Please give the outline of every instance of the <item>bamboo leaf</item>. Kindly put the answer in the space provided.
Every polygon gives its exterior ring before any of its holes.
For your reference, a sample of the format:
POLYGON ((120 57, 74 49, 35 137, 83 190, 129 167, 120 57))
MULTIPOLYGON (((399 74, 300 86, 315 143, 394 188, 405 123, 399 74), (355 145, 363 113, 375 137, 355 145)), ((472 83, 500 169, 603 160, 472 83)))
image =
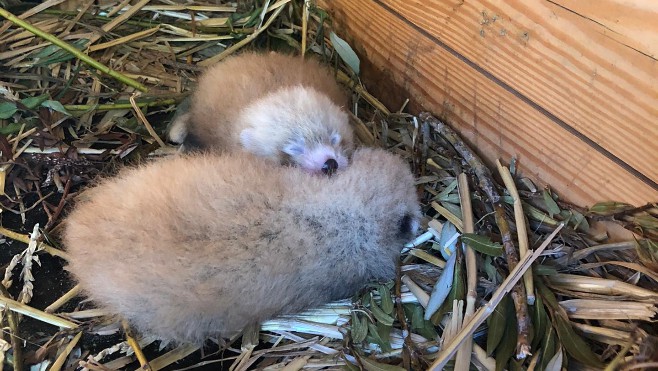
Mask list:
POLYGON ((497 257, 502 255, 503 251, 503 247, 499 243, 491 241, 491 239, 485 236, 474 234, 476 233, 464 233, 461 237, 462 241, 475 250, 483 254, 497 257))
POLYGON ((506 317, 505 315, 507 306, 509 303, 509 297, 506 295, 496 307, 491 315, 487 320, 488 328, 486 350, 488 355, 492 355, 502 339, 506 329, 506 317))
POLYGON ((424 318, 428 321, 431 317, 442 305, 452 289, 454 278, 455 265, 457 254, 452 254, 448 260, 445 267, 435 285, 430 296, 426 309, 424 318))
POLYGON ((570 355, 577 360, 592 367, 603 367, 603 365, 591 348, 573 329, 566 317, 557 312, 555 316, 553 325, 556 327, 557 333, 560 341, 570 355))
POLYGON ((546 332, 542 340, 540 365, 539 370, 545 370, 548 364, 555 354, 556 348, 557 337, 556 337, 554 328, 551 325, 546 332))
POLYGON ((383 340, 379 333, 377 326, 371 323, 368 323, 368 330, 369 328, 367 339, 370 342, 379 345, 382 351, 385 352, 392 350, 389 339, 383 340))
POLYGON ((360 319, 356 312, 352 312, 351 316, 352 320, 351 325, 352 323, 351 331, 352 341, 357 344, 362 342, 366 338, 368 331, 367 320, 364 318, 360 319))
POLYGON ((550 327, 550 323, 548 315, 546 312, 543 301, 541 296, 536 295, 536 301, 531 311, 533 327, 535 334, 532 343, 532 349, 538 348, 548 327, 550 327))
POLYGON ((360 61, 358 57, 354 51, 347 42, 339 37, 332 31, 329 36, 332 44, 335 50, 344 62, 359 76, 360 70, 360 61))
MULTIPOLYGON (((505 331, 500 343, 496 349, 495 355, 496 363, 496 371, 503 370, 507 366, 511 358, 513 358, 516 348, 518 330, 517 332, 517 323, 515 311, 513 304, 507 295, 506 298, 506 303, 502 310, 506 319, 505 331)), ((505 303, 502 300, 500 304, 505 303)))
POLYGON ((405 369, 401 367, 397 366, 380 363, 371 359, 367 358, 362 358, 360 359, 365 370, 370 371, 405 371, 405 369))
POLYGON ((27 97, 19 101, 29 109, 33 109, 39 106, 40 105, 50 97, 46 94, 43 94, 43 95, 31 97, 27 97))
POLYGON ((560 208, 552 197, 550 192, 547 188, 543 192, 543 197, 547 212, 552 219, 554 215, 556 215, 560 214, 560 208))
POLYGON ((589 209, 590 213, 601 215, 606 215, 618 213, 633 208, 633 206, 629 204, 625 203, 615 202, 601 202, 596 204, 589 209))
POLYGON ((559 371, 562 369, 563 359, 563 353, 561 347, 558 347, 558 349, 554 356, 551 358, 545 368, 546 371, 559 371))
POLYGON ((0 119, 7 119, 13 116, 18 110, 16 104, 12 102, 4 102, 0 103, 0 119))
POLYGON ((370 305, 370 309, 372 313, 377 320, 379 322, 387 325, 390 326, 393 324, 394 320, 391 316, 386 313, 378 306, 374 300, 371 300, 370 305))
POLYGON ((381 308, 385 313, 390 315, 393 313, 394 305, 390 292, 386 286, 384 285, 380 285, 378 289, 380 297, 381 297, 381 308))
POLYGON ((64 114, 69 116, 71 115, 59 101, 51 100, 47 100, 42 103, 41 104, 42 107, 45 107, 64 114))

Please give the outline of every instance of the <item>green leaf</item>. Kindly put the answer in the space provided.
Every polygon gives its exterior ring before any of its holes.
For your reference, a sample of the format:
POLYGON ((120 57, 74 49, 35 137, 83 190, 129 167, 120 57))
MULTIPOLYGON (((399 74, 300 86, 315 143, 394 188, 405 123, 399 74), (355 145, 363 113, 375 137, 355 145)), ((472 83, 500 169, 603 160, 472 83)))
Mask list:
POLYGON ((16 104, 12 102, 4 102, 0 103, 0 119, 7 119, 13 116, 18 110, 16 104))
POLYGON ((554 325, 561 343, 569 354, 575 359, 585 364, 593 367, 602 368, 603 364, 597 356, 591 349, 590 345, 579 336, 573 329, 567 317, 559 312, 556 312, 554 318, 554 325))
POLYGON ((536 335, 533 340, 531 344, 533 349, 537 349, 541 343, 543 335, 546 333, 548 327, 550 327, 550 322, 541 296, 536 295, 536 301, 534 305, 530 307, 530 311, 532 318, 533 329, 534 329, 536 335))
POLYGON ((4 135, 15 134, 19 132, 23 124, 16 122, 12 123, 11 123, 6 126, 2 127, 0 127, 0 134, 4 135))
POLYGON ((505 369, 510 360, 514 356, 516 348, 518 330, 517 329, 517 323, 515 311, 512 301, 508 298, 507 303, 504 308, 504 313, 506 321, 505 331, 500 343, 496 349, 495 355, 496 363, 496 370, 499 371, 505 369))
POLYGON ((506 329, 506 320, 505 313, 507 313, 506 309, 509 304, 509 296, 506 295, 496 307, 491 315, 487 320, 488 327, 486 349, 488 355, 492 355, 502 339, 506 329))
POLYGON ((352 317, 351 328, 351 334, 352 340, 355 344, 359 344, 365 339, 368 332, 367 320, 364 318, 359 318, 356 312, 353 311, 351 317, 352 317))
POLYGON ((561 347, 558 347, 558 349, 554 356, 551 358, 547 364, 545 369, 550 371, 555 370, 562 370, 563 360, 563 353, 561 347))
POLYGON ((546 210, 551 218, 555 215, 561 214, 560 213, 560 208, 552 197, 550 191, 546 189, 543 192, 543 198, 547 209, 546 210))
POLYGON ((557 337, 556 337, 554 328, 549 326, 542 340, 541 352, 540 365, 539 370, 545 370, 547 365, 555 354, 556 350, 557 337))
POLYGON ((381 308, 385 313, 390 315, 393 313, 394 305, 390 292, 386 286, 384 285, 380 285, 378 289, 380 297, 381 297, 381 308))
POLYGON ((574 229, 579 229, 579 230, 587 233, 589 231, 590 227, 588 222, 584 215, 577 211, 573 210, 572 211, 574 219, 574 229))
POLYGON ((49 100, 47 100, 42 103, 41 104, 42 107, 45 107, 64 114, 68 116, 72 116, 71 115, 64 107, 59 101, 49 100))
POLYGON ((625 203, 615 202, 601 202, 596 204, 589 209, 590 213, 602 215, 608 215, 618 213, 633 208, 633 206, 629 204, 625 203))
POLYGON ((385 340, 381 338, 379 331, 376 325, 372 324, 373 323, 368 323, 368 327, 369 329, 367 339, 370 342, 379 345, 382 351, 385 352, 392 350, 390 343, 390 339, 385 340))
POLYGON ((491 241, 491 239, 485 236, 474 234, 476 233, 464 233, 461 237, 462 241, 475 250, 481 253, 492 256, 502 256, 503 252, 503 246, 496 242, 491 241))
MULTIPOLYGON (((449 197, 451 194, 456 188, 458 184, 458 183, 457 179, 455 179, 439 193, 434 197, 434 200, 441 201, 448 201, 448 198, 450 198, 450 202, 455 202, 454 198, 449 197)), ((459 202, 458 195, 457 193, 457 200, 456 202, 459 202)))
POLYGON ((636 250, 641 262, 649 267, 651 267, 654 269, 658 269, 658 243, 652 241, 648 239, 643 239, 638 241, 637 240, 636 250))
POLYGON ((386 325, 390 326, 392 325, 394 321, 393 317, 392 317, 386 313, 378 306, 374 300, 371 300, 370 305, 370 309, 373 315, 377 320, 377 321, 386 325))
POLYGON ((368 371, 405 371, 405 369, 401 367, 393 365, 390 365, 378 362, 368 358, 362 358, 360 359, 364 369, 368 371))
POLYGON ((354 71, 357 76, 360 72, 360 61, 358 57, 354 51, 347 42, 339 37, 332 31, 329 36, 332 44, 334 48, 343 61, 354 71))
POLYGON ((40 105, 50 97, 46 94, 32 97, 28 97, 20 100, 20 102, 28 108, 33 109, 39 106, 40 105))

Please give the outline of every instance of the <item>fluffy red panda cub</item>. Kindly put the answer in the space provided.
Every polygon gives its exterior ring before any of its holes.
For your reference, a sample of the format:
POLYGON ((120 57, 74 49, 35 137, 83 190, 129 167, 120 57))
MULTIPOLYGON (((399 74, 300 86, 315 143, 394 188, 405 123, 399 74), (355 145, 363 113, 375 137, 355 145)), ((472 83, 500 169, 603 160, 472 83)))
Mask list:
POLYGON ((242 153, 192 155, 168 159, 127 171, 87 191, 66 220, 63 241, 70 256, 68 269, 90 298, 103 308, 121 315, 140 331, 169 341, 199 343, 208 337, 231 335, 245 326, 353 295, 370 280, 387 280, 394 277, 396 262, 403 244, 413 237, 421 216, 411 171, 399 157, 380 149, 358 149, 349 166, 330 177, 312 176, 298 167, 272 166, 255 156, 242 153))
POLYGON ((347 96, 337 83, 330 70, 314 59, 271 52, 267 53, 246 52, 227 59, 212 66, 200 76, 197 87, 190 100, 189 112, 176 117, 170 128, 169 136, 172 141, 183 144, 186 150, 198 149, 228 151, 244 150, 279 163, 296 165, 311 172, 329 173, 346 166, 354 145, 353 132, 346 112, 347 96))

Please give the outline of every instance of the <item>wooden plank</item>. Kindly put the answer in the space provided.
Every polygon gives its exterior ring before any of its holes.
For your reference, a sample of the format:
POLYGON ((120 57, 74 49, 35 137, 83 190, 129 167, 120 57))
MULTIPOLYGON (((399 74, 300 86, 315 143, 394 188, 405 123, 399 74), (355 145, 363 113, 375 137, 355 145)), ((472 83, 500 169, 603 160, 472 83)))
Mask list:
POLYGON ((658 64, 656 60, 609 37, 610 29, 550 1, 532 0, 487 1, 405 0, 374 0, 367 6, 360 5, 361 11, 382 5, 390 14, 386 18, 399 17, 433 38, 438 42, 481 69, 481 73, 490 73, 497 82, 535 104, 556 122, 582 138, 585 145, 589 145, 627 167, 632 174, 658 189, 658 151, 653 150, 658 136, 658 64))
MULTIPOLYGON (((363 77, 371 91, 395 109, 405 97, 425 108, 447 117, 450 123, 481 153, 490 161, 496 158, 508 159, 516 155, 525 174, 550 185, 565 199, 584 205, 589 205, 602 200, 619 200, 639 205, 658 198, 658 192, 630 174, 620 166, 591 147, 523 100, 514 92, 498 84, 487 75, 474 70, 472 66, 402 19, 393 15, 385 8, 371 1, 367 5, 346 0, 320 0, 319 5, 330 11, 341 35, 349 40, 363 59, 363 77)), ((411 110, 417 111, 418 105, 411 110)))
POLYGON ((653 58, 658 59, 658 12, 658 2, 654 0, 636 0, 632 1, 616 0, 552 0, 553 3, 575 13, 579 16, 588 19, 605 27, 604 34, 608 37, 617 41, 653 58))

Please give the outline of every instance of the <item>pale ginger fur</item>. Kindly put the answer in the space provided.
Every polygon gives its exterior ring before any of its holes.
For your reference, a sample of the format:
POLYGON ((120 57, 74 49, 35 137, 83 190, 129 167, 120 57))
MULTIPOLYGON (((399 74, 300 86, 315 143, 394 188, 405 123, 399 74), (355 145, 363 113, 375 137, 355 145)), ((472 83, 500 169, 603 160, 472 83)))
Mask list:
POLYGON ((412 175, 406 163, 396 156, 380 149, 361 149, 356 151, 350 166, 331 177, 311 175, 296 167, 271 166, 254 156, 241 154, 183 156, 160 161, 127 171, 88 190, 67 219, 63 240, 70 256, 69 270, 90 298, 103 308, 121 315, 140 331, 171 341, 201 343, 206 337, 229 335, 248 325, 353 295, 369 280, 392 280, 401 247, 411 238, 419 223, 420 213, 412 175))

